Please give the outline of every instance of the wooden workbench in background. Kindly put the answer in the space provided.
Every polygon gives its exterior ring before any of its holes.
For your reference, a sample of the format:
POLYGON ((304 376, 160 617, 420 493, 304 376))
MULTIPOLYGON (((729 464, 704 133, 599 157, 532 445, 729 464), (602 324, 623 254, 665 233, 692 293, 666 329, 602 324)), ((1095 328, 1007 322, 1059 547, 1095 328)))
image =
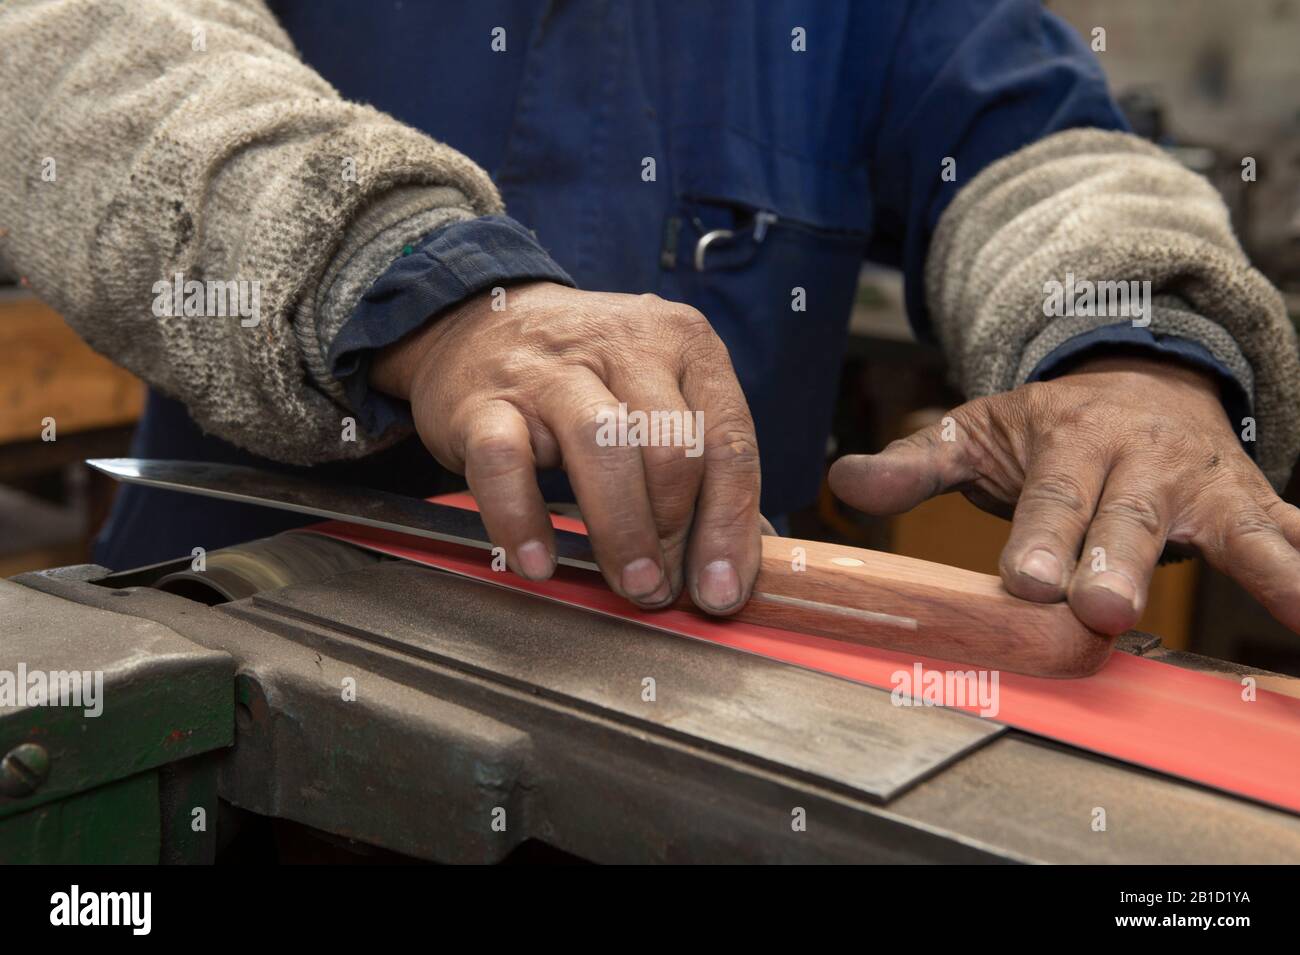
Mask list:
POLYGON ((0 447, 41 438, 42 420, 51 416, 57 423, 57 438, 135 423, 143 407, 144 387, 138 379, 91 350, 52 309, 21 291, 0 291, 0 447))
POLYGON ((55 312, 19 287, 0 290, 0 483, 7 486, 0 490, 0 577, 31 569, 86 560, 89 542, 107 507, 110 488, 98 493, 94 483, 66 487, 68 466, 90 456, 125 454, 131 433, 142 411, 145 389, 141 381, 90 349, 55 312), (54 441, 43 440, 44 421, 54 419, 54 441))

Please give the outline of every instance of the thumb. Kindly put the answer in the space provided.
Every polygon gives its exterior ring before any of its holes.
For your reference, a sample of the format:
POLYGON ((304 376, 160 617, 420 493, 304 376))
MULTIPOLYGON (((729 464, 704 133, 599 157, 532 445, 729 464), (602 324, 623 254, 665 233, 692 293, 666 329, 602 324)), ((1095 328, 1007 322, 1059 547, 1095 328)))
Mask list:
POLYGON ((930 498, 973 480, 977 475, 971 466, 962 432, 967 425, 951 413, 938 422, 891 444, 878 454, 847 456, 836 461, 830 471, 828 480, 832 492, 848 505, 871 515, 884 516, 902 513, 930 498))

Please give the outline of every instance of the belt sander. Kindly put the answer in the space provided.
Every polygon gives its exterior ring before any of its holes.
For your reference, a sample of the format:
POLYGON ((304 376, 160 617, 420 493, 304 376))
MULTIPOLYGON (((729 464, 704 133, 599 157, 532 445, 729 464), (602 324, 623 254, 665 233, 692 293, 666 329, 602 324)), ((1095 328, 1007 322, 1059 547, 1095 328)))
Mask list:
POLYGON ((300 853, 388 854, 441 862, 490 862, 539 856, 604 861, 1300 862, 1300 681, 1163 649, 1157 639, 1133 631, 1116 642, 1082 629, 1064 606, 1031 605, 1004 594, 995 578, 835 545, 767 538, 756 596, 738 620, 714 621, 684 607, 640 613, 607 591, 592 569, 579 524, 556 518, 561 567, 554 580, 536 585, 494 568, 468 498, 429 504, 211 466, 113 460, 99 466, 123 479, 317 514, 335 521, 204 555, 121 572, 84 564, 0 580, 1 658, 44 673, 103 672, 102 713, 33 704, 0 709, 0 861, 208 861, 262 842, 300 853))

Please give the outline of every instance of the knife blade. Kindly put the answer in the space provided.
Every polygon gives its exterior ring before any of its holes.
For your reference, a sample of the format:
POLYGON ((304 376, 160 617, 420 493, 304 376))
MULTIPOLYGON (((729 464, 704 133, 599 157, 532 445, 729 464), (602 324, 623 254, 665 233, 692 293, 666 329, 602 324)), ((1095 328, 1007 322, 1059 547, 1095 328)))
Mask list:
MULTIPOLYGON (((316 481, 307 478, 244 466, 204 462, 123 458, 87 459, 88 466, 121 482, 268 507, 489 550, 494 546, 477 512, 372 489, 316 481)), ((599 570, 586 536, 556 529, 554 536, 558 563, 589 570, 599 570)))

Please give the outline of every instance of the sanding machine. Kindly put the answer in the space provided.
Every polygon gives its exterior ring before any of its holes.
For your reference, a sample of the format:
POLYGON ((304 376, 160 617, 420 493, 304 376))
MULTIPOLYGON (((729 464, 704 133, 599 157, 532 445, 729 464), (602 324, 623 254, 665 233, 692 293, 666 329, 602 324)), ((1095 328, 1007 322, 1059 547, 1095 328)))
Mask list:
MULTIPOLYGON (((118 572, 88 564, 0 580, 3 659, 37 673, 102 673, 102 712, 36 703, 0 708, 0 862, 207 862, 240 854, 283 859, 406 859, 454 863, 564 859, 603 862, 1292 862, 1300 860, 1300 818, 1296 813, 1085 751, 947 707, 898 706, 887 690, 556 603, 316 535, 289 533, 192 558, 118 572)), ((1295 680, 1162 649, 1157 638, 1131 631, 1116 651, 1295 692, 1295 680)))

